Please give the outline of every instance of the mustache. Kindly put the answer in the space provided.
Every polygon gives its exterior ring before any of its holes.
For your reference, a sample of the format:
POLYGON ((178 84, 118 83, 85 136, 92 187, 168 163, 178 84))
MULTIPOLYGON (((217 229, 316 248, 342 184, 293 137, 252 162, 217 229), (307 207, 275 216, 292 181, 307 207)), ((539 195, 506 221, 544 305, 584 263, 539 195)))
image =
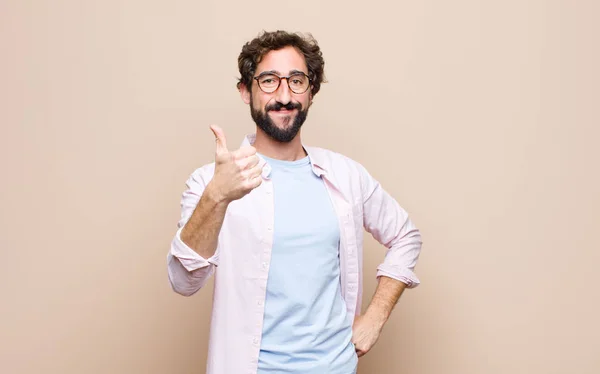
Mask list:
POLYGON ((290 110, 297 109, 300 111, 302 109, 302 105, 299 103, 290 102, 286 104, 285 105, 279 102, 275 102, 274 104, 269 105, 265 107, 266 112, 271 111, 278 111, 282 109, 290 110))

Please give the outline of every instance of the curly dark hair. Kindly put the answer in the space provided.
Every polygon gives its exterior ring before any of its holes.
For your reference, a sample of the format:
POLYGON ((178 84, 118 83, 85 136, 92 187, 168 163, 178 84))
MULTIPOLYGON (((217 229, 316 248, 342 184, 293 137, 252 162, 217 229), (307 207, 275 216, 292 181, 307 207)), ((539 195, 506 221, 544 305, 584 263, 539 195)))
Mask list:
POLYGON ((289 46, 294 47, 303 54, 308 70, 308 74, 311 81, 311 90, 313 97, 320 89, 321 83, 325 83, 324 70, 324 60, 319 46, 316 40, 309 34, 305 35, 278 30, 273 32, 263 32, 251 41, 244 45, 238 59, 238 63, 239 71, 241 76, 237 84, 238 90, 242 84, 251 92, 252 82, 257 66, 265 55, 272 50, 279 50, 289 46))

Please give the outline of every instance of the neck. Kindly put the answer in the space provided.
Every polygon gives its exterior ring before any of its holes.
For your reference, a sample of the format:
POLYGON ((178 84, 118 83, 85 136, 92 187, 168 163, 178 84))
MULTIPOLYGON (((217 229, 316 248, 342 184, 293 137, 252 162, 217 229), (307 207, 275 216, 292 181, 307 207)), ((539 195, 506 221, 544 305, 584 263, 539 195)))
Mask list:
POLYGON ((295 161, 301 159, 307 155, 302 145, 300 131, 292 141, 285 143, 279 142, 271 138, 259 128, 257 127, 255 143, 252 145, 256 148, 257 152, 267 157, 274 159, 288 161, 295 161))

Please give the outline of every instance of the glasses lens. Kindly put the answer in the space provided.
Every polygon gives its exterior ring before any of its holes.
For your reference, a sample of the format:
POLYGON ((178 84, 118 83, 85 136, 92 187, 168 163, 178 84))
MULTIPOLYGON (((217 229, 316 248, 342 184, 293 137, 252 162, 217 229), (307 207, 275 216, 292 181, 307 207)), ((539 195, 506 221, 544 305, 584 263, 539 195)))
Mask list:
POLYGON ((297 93, 302 93, 306 91, 308 89, 309 85, 309 80, 307 76, 303 74, 294 74, 288 79, 289 85, 291 90, 297 93))
POLYGON ((261 89, 267 92, 271 92, 276 90, 278 88, 279 84, 279 79, 280 78, 275 75, 266 74, 258 77, 258 82, 259 84, 261 89))

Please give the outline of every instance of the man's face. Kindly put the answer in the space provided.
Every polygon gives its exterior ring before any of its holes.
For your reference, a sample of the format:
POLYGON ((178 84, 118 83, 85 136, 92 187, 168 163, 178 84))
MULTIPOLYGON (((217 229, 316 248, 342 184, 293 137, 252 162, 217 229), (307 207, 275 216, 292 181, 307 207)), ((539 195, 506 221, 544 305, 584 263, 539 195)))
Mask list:
MULTIPOLYGON (((242 97, 246 103, 250 105, 251 115, 257 126, 273 139, 280 142, 289 142, 295 138, 306 118, 311 99, 311 92, 310 87, 306 92, 298 94, 291 91, 288 85, 287 79, 282 79, 277 90, 271 93, 265 93, 258 85, 257 81, 253 78, 251 92, 244 87, 242 89, 242 97)), ((303 56, 294 47, 285 47, 285 48, 267 53, 256 68, 255 77, 269 72, 279 76, 288 76, 296 72, 302 72, 308 75, 306 64, 303 56)))

